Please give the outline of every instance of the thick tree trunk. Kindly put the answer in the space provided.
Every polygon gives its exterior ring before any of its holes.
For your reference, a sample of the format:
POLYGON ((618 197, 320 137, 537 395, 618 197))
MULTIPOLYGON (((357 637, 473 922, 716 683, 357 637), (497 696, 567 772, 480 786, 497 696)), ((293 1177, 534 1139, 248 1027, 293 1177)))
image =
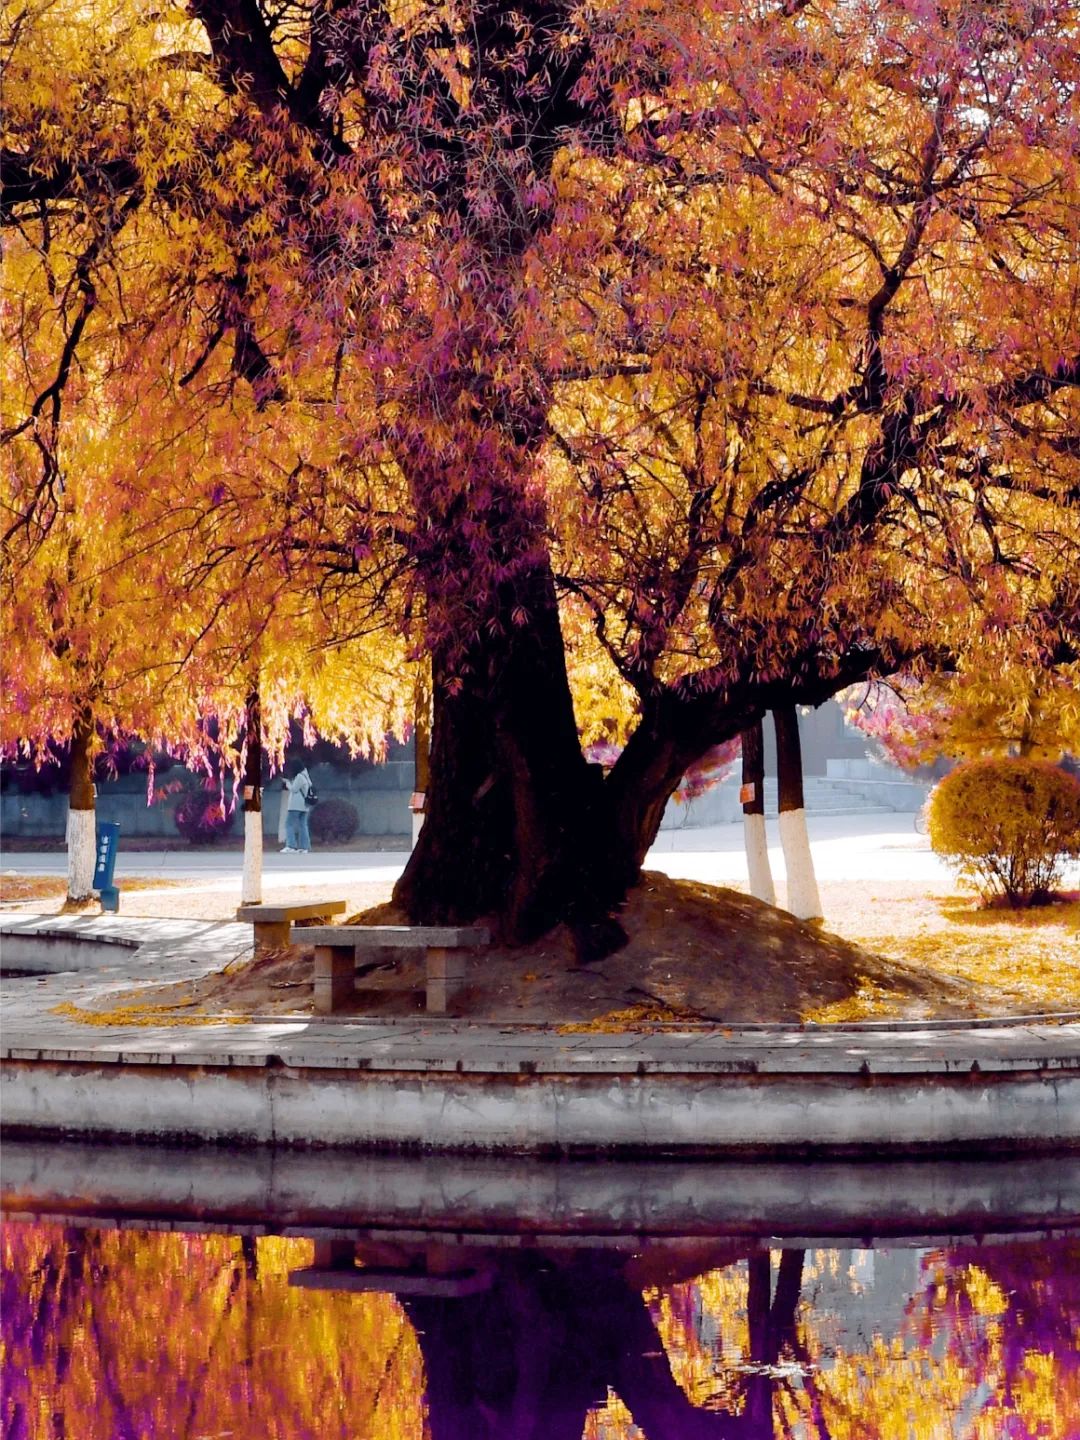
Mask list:
POLYGON ((482 915, 497 916, 507 939, 525 942, 565 920, 575 929, 584 959, 600 945, 610 949, 622 936, 605 918, 622 893, 611 871, 610 838, 600 769, 587 764, 580 749, 567 677, 553 581, 548 568, 538 566, 509 586, 498 609, 504 617, 519 607, 528 613, 528 625, 508 624, 453 652, 433 655, 434 716, 425 822, 394 897, 417 923, 458 923, 482 915))
MULTIPOLYGON (((439 458, 432 455, 423 411, 430 398, 421 393, 393 439, 425 524, 416 534, 411 555, 427 607, 432 675, 432 732, 424 824, 393 896, 413 923, 454 924, 490 917, 510 943, 528 942, 562 921, 571 925, 582 961, 612 952, 626 937, 612 915, 636 881, 673 791, 686 770, 709 749, 759 721, 780 687, 757 680, 751 656, 743 677, 722 690, 688 682, 682 694, 658 684, 642 701, 640 721, 608 778, 583 758, 575 721, 541 501, 521 477, 528 474, 547 423, 541 407, 479 432, 470 422, 448 436, 439 458)), ((448 413, 497 414, 507 397, 478 386, 472 373, 439 378, 440 407, 430 420, 443 433, 448 413)), ((859 677, 810 675, 801 684, 817 700, 859 677)), ((499 311, 497 286, 489 310, 499 311)))
POLYGON ((764 742, 762 721, 760 719, 742 732, 742 772, 744 831, 744 843, 747 861, 750 894, 768 905, 776 905, 776 893, 769 860, 764 801, 764 742))
POLYGON ((787 909, 798 918, 813 921, 822 919, 823 914, 807 831, 803 789, 803 776, 797 711, 794 703, 775 707, 773 713, 777 747, 779 803, 779 825, 787 875, 787 909))
POLYGON ((92 886, 96 857, 96 807, 93 777, 93 761, 92 746, 94 729, 92 708, 86 705, 81 711, 74 726, 71 744, 71 776, 66 835, 67 847, 68 900, 80 904, 93 898, 92 886))
MULTIPOLYGON (((607 779, 585 762, 577 739, 551 573, 539 566, 512 587, 501 614, 520 603, 530 617, 525 625, 506 624, 449 657, 436 653, 433 662, 434 717, 425 825, 394 896, 415 923, 463 923, 483 916, 495 918, 509 941, 529 940, 563 920, 574 929, 581 959, 611 952, 625 936, 609 918, 637 880, 668 800, 684 772, 711 747, 759 723, 766 708, 775 711, 780 755, 781 834, 788 870, 789 908, 805 919, 819 918, 821 910, 806 833, 797 724, 789 686, 749 682, 728 692, 680 696, 664 689, 644 703, 639 723, 607 779)), ((851 680, 844 675, 802 681, 799 699, 816 704, 851 680)))
POLYGON ((241 904, 257 904, 262 902, 262 876, 263 830, 261 792, 262 758, 260 697, 257 681, 252 686, 245 703, 246 739, 245 766, 243 781, 244 847, 241 898, 241 904))
POLYGON ((575 724, 551 574, 539 568, 514 584, 513 602, 527 609, 530 623, 490 633, 450 659, 437 653, 433 657, 434 714, 425 823, 394 896, 414 923, 462 923, 484 916, 496 918, 506 939, 526 942, 562 921, 572 925, 582 960, 611 952, 625 936, 610 917, 638 878, 645 855, 655 838, 668 799, 687 768, 708 749, 760 718, 760 709, 746 696, 720 707, 714 698, 688 704, 665 692, 651 702, 607 781, 582 756, 575 724))
POLYGON ((426 1407, 432 1440, 580 1440, 591 1410, 603 1405, 611 1389, 623 1400, 648 1440, 752 1440, 740 1417, 695 1406, 677 1382, 639 1288, 629 1283, 617 1256, 585 1251, 553 1262, 549 1256, 525 1253, 500 1257, 488 1292, 453 1300, 402 1297, 402 1306, 414 1325, 424 1361, 426 1407))

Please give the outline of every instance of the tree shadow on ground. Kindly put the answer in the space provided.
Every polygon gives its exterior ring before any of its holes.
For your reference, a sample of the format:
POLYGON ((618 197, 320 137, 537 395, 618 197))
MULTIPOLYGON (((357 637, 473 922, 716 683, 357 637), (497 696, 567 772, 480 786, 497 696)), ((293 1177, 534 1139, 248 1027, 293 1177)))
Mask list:
POLYGON ((1069 929, 1080 931, 1080 891, 1070 890, 1056 893, 1048 902, 1024 908, 1011 908, 1003 899, 986 902, 975 896, 951 896, 941 901, 937 908, 942 916, 951 923, 965 926, 998 927, 1005 925, 1015 925, 1030 929, 1063 925, 1069 929))

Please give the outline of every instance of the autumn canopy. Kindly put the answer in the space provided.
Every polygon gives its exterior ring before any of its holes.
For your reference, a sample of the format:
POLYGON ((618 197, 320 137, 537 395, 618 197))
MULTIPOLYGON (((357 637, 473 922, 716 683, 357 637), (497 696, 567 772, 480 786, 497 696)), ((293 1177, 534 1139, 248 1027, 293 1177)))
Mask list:
POLYGON ((367 749, 411 717, 416 677, 429 671, 434 714, 428 819, 397 894, 416 920, 500 915, 509 934, 527 937, 564 918, 603 948, 607 915, 634 880, 668 798, 688 765, 777 705, 819 702, 854 681, 920 666, 991 678, 998 663, 1076 678, 1080 583, 1080 18, 1073 0, 603 0, 593 3, 394 0, 196 0, 169 9, 120 0, 25 0, 5 16, 4 537, 10 648, 5 736, 35 743, 103 729, 195 743, 198 710, 235 718, 257 680, 271 738, 292 712, 367 749), (582 742, 626 742, 609 774, 586 762, 582 742))

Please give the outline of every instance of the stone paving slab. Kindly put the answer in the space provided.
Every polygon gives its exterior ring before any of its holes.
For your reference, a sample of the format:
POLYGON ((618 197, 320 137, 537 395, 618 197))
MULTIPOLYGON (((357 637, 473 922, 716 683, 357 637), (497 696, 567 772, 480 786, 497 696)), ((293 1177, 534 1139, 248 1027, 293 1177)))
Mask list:
POLYGON ((1003 1071, 1059 1071, 1080 1069, 1080 1025, 950 1034, 946 1045, 936 1033, 819 1036, 731 1034, 706 1041, 676 1033, 628 1036, 620 1045, 561 1045, 559 1036, 531 1031, 495 1039, 481 1026, 458 1025, 436 1037, 426 1033, 421 1023, 392 1031, 358 1022, 333 1026, 213 1024, 178 1027, 94 1027, 45 1015, 37 1025, 25 1014, 5 1020, 0 1056, 16 1060, 216 1066, 282 1064, 293 1068, 474 1073, 682 1073, 829 1074, 971 1073, 1003 1071))

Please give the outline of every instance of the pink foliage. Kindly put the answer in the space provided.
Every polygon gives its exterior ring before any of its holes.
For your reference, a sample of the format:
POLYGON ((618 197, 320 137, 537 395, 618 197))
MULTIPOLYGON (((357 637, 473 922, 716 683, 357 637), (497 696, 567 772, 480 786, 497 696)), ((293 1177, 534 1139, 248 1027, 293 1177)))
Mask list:
POLYGON ((707 793, 728 777, 741 753, 741 741, 738 736, 708 750, 686 773, 674 793, 674 798, 680 803, 685 804, 707 793))
POLYGON ((901 691, 880 683, 874 683, 858 691, 858 698, 846 707, 846 718, 878 746, 890 762, 905 770, 914 770, 932 760, 940 750, 938 718, 932 713, 921 713, 909 707, 901 691))
MULTIPOLYGON (((688 769, 674 792, 674 797, 680 804, 686 804, 713 789, 728 777, 741 752, 741 740, 736 737, 711 748, 688 769)), ((599 742, 587 747, 585 753, 590 763, 602 765, 607 771, 613 767, 621 753, 621 747, 613 743, 599 742)))

